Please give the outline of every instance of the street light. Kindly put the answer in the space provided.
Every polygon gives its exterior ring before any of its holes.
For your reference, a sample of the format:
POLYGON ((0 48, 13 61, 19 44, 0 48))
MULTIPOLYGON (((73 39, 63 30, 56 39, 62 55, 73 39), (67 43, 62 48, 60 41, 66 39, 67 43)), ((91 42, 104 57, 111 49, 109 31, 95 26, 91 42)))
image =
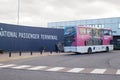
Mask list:
POLYGON ((19 21, 20 13, 19 15, 20 9, 20 0, 18 0, 18 7, 17 18, 17 23, 19 26, 19 21))

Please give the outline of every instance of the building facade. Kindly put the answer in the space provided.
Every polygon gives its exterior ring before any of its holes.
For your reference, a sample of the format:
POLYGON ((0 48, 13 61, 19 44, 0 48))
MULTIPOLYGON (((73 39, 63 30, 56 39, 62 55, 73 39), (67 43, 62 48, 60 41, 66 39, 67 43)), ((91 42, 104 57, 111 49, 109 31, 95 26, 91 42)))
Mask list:
POLYGON ((42 51, 44 49, 46 51, 54 51, 56 50, 56 46, 55 45, 63 41, 63 30, 61 29, 46 28, 38 27, 28 26, 18 25, 6 24, 0 23, 0 50, 5 51, 42 51))
POLYGON ((106 28, 111 28, 112 30, 113 36, 113 40, 114 46, 120 49, 120 17, 114 17, 112 18, 108 18, 94 19, 80 20, 68 21, 54 22, 48 23, 48 27, 51 28, 57 28, 62 29, 67 26, 78 26, 76 25, 85 26, 93 27, 106 28))

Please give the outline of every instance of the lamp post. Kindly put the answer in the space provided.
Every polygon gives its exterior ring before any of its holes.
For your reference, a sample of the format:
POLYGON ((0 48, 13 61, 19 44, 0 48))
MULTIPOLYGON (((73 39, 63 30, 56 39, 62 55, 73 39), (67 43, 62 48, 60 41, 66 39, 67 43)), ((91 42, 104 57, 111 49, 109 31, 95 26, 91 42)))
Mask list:
POLYGON ((18 7, 17 18, 17 25, 19 25, 19 21, 20 13, 19 15, 20 9, 20 0, 18 0, 18 7))

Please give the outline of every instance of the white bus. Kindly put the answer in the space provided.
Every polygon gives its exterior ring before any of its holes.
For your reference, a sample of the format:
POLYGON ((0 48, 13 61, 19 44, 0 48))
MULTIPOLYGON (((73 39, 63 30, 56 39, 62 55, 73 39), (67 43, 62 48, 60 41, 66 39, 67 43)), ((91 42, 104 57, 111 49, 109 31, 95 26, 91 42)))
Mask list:
POLYGON ((112 35, 112 31, 111 29, 99 28, 85 27, 81 26, 78 26, 74 27, 65 27, 64 32, 64 51, 67 52, 71 52, 84 53, 88 53, 99 52, 104 51, 108 52, 112 50, 113 50, 113 45, 111 44, 113 39, 112 35))

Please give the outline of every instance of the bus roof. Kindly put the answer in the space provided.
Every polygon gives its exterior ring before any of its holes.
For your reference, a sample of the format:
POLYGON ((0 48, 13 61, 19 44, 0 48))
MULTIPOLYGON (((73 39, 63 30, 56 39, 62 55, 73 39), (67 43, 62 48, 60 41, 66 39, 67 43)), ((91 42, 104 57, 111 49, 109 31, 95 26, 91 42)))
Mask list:
POLYGON ((83 26, 78 26, 76 27, 86 28, 97 29, 101 29, 108 30, 112 30, 109 28, 101 28, 95 27, 83 26))

